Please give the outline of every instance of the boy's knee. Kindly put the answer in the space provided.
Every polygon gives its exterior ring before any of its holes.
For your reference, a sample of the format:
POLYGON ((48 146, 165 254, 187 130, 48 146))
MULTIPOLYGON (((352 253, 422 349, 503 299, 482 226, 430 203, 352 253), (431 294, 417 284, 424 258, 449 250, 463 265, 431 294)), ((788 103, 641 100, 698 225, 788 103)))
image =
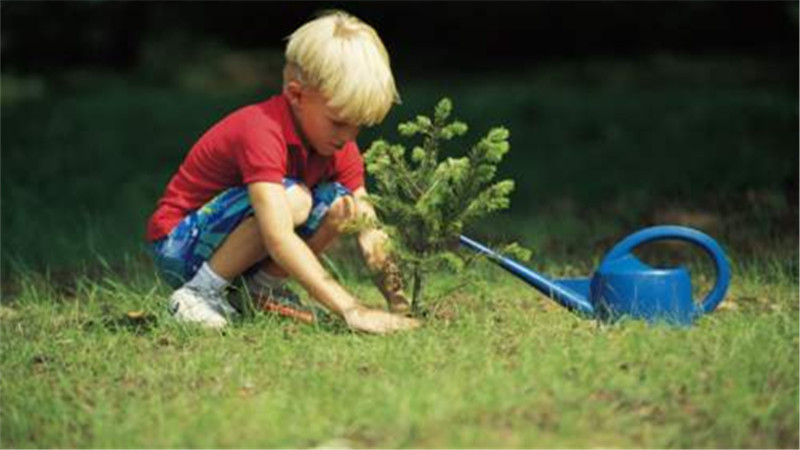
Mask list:
POLYGON ((292 214, 292 221, 295 226, 299 226, 307 221, 312 207, 312 195, 308 188, 302 184, 295 184, 287 189, 287 194, 292 214))

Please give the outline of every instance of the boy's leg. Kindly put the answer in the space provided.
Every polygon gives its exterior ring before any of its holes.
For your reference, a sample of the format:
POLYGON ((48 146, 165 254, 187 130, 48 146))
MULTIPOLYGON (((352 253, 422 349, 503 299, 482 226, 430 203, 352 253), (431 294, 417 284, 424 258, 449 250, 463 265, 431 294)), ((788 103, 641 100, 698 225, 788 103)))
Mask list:
MULTIPOLYGON (((156 264, 167 282, 176 287, 181 286, 171 296, 170 310, 178 320, 198 323, 208 327, 219 328, 227 324, 226 316, 235 312, 224 296, 224 290, 230 280, 265 257, 265 253, 253 215, 246 188, 240 187, 223 192, 201 208, 185 218, 167 237, 154 244, 156 264)), ((284 180, 295 224, 306 221, 311 202, 307 188, 289 179, 284 180)))
MULTIPOLYGON (((315 189, 313 196, 314 202, 310 216, 302 231, 307 235, 312 234, 306 241, 313 252, 318 255, 323 253, 342 234, 342 225, 357 216, 357 208, 356 201, 347 189, 337 183, 326 183, 315 189)), ((373 280, 387 302, 390 311, 398 313, 409 313, 410 305, 402 289, 402 280, 397 266, 389 261, 384 261, 381 267, 369 267, 377 272, 373 280)), ((261 285, 269 288, 273 291, 289 297, 294 295, 282 288, 282 284, 287 274, 280 266, 269 259, 265 259, 260 271, 254 273, 250 278, 258 281, 249 285, 254 292, 264 291, 256 285, 261 285)))
MULTIPOLYGON (((341 225, 353 217, 355 212, 355 205, 354 200, 351 195, 343 195, 336 198, 333 202, 316 230, 311 236, 306 239, 306 243, 313 252, 318 255, 324 253, 327 249, 341 234, 341 225)), ((289 275, 276 263, 270 259, 266 259, 261 270, 276 278, 283 278, 289 275)))
MULTIPOLYGON (((221 277, 230 281, 267 257, 268 253, 263 244, 255 217, 251 215, 241 222, 225 239, 212 255, 208 262, 212 270, 221 277)), ((299 226, 307 220, 311 207, 311 194, 303 184, 295 184, 287 188, 287 196, 293 216, 293 222, 295 226, 299 226)))
MULTIPOLYGON (((306 221, 296 229, 298 234, 303 237, 312 252, 318 255, 325 251, 340 234, 340 226, 352 215, 355 204, 349 190, 338 183, 324 183, 314 188, 311 210, 306 221)), ((288 274, 276 263, 267 257, 263 263, 247 273, 245 277, 245 283, 249 293, 255 299, 259 308, 295 318, 307 322, 313 322, 325 311, 314 305, 303 305, 299 296, 286 286, 288 274)))

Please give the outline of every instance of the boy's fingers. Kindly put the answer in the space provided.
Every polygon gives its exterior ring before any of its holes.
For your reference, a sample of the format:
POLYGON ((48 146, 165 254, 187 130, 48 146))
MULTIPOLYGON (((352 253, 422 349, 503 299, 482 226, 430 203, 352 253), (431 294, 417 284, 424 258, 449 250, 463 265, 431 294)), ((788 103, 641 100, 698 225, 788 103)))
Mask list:
POLYGON ((350 195, 348 195, 344 197, 345 204, 345 213, 346 217, 353 217, 355 214, 356 210, 356 206, 354 198, 350 195))
POLYGON ((421 322, 419 320, 411 318, 402 317, 401 319, 402 321, 402 325, 403 329, 413 329, 417 328, 421 326, 421 322))
POLYGON ((346 319, 351 328, 362 331, 378 334, 382 334, 405 330, 410 330, 419 327, 421 323, 417 320, 404 317, 388 313, 384 311, 363 308, 353 311, 347 314, 346 319))
POLYGON ((389 311, 396 314, 405 315, 410 314, 411 310, 410 302, 403 294, 396 296, 392 296, 388 301, 388 305, 389 311))
POLYGON ((345 226, 347 219, 355 218, 356 206, 353 196, 347 195, 340 198, 337 202, 341 202, 342 214, 344 220, 337 224, 337 228, 341 231, 345 226))

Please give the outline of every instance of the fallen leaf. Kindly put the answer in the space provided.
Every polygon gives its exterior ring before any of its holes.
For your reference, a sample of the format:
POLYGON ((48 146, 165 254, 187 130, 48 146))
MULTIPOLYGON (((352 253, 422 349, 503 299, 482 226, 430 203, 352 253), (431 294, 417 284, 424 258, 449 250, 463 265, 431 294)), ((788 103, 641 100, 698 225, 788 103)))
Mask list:
POLYGON ((126 316, 130 319, 135 320, 143 319, 146 315, 145 311, 141 310, 137 310, 133 311, 128 311, 126 316))
POLYGON ((5 320, 11 320, 16 319, 19 315, 19 313, 15 310, 11 308, 3 306, 0 306, 0 319, 5 320))

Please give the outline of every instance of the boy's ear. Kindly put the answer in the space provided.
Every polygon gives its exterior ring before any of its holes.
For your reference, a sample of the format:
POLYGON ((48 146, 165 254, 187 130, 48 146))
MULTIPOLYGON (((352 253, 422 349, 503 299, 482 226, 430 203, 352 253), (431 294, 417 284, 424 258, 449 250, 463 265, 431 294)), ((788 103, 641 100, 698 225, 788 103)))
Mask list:
POLYGON ((296 80, 291 80, 284 84, 284 92, 289 101, 292 105, 297 106, 300 102, 303 96, 303 88, 301 84, 296 80))

